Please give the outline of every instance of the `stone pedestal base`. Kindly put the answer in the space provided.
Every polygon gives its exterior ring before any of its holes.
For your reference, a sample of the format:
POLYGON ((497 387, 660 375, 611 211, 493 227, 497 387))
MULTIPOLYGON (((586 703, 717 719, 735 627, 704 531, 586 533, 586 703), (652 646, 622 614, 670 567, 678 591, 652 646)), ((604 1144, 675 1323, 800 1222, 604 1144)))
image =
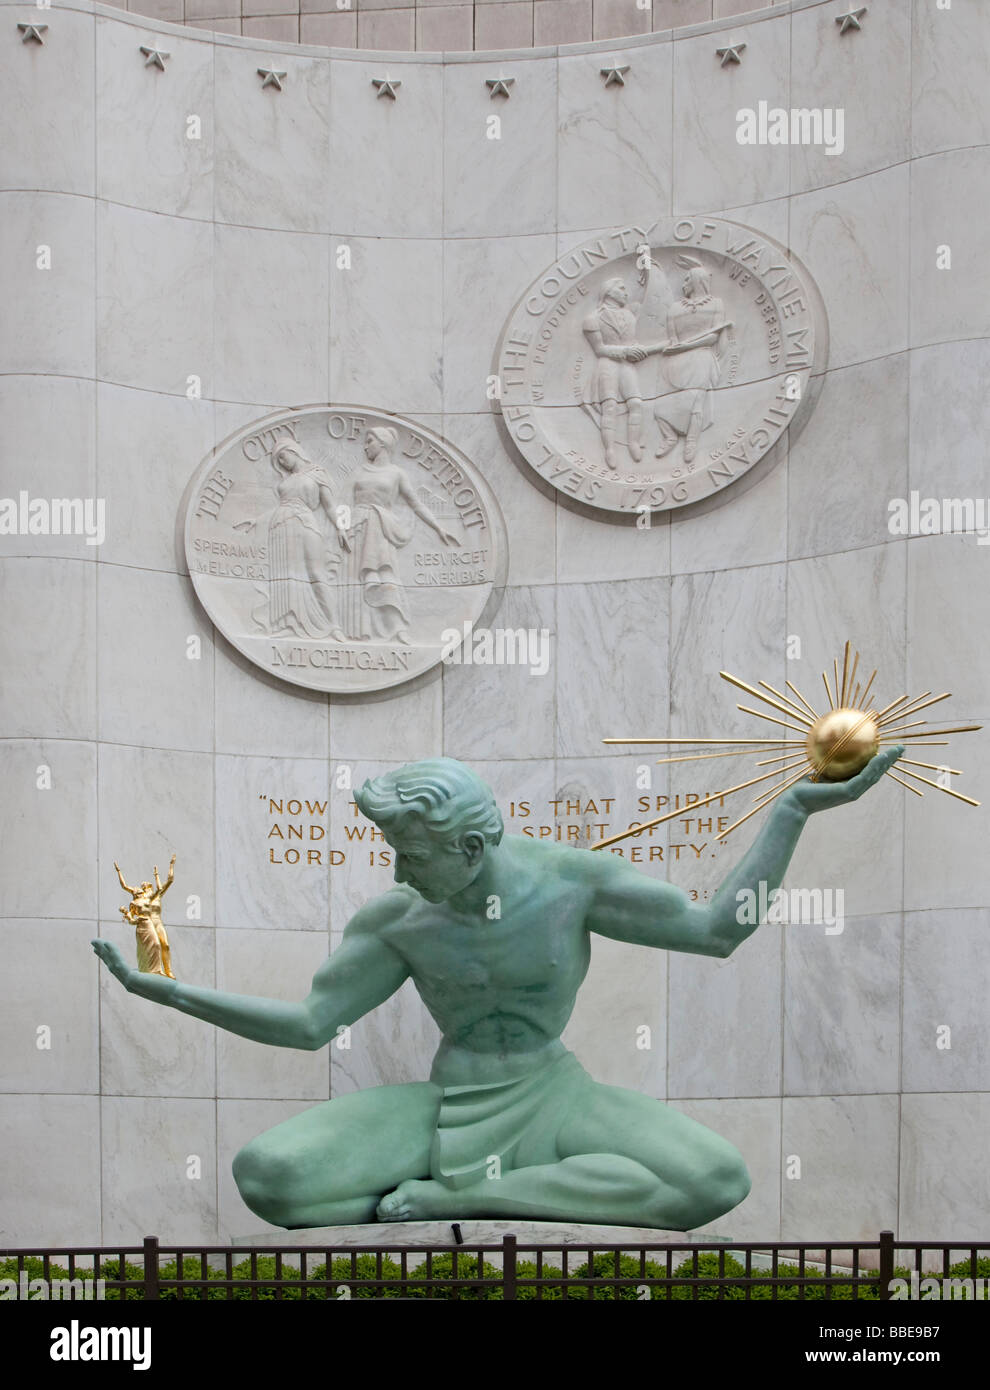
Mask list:
POLYGON ((685 1247, 709 1243, 727 1244, 724 1238, 645 1228, 516 1220, 488 1220, 466 1219, 457 1223, 462 1238, 459 1243, 451 1222, 427 1221, 371 1224, 263 1232, 233 1238, 233 1246, 258 1249, 274 1249, 298 1246, 338 1250, 411 1246, 431 1247, 499 1245, 505 1235, 514 1235, 521 1246, 530 1245, 590 1247, 619 1245, 631 1251, 645 1245, 672 1243, 685 1247))

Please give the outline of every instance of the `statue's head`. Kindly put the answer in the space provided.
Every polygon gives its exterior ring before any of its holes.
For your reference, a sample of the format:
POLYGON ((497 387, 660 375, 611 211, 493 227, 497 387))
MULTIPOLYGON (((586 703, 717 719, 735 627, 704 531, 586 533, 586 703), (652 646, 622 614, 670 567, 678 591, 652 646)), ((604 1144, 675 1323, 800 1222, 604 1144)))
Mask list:
POLYGON ((454 759, 438 758, 416 762, 367 782, 354 795, 360 810, 380 828, 395 852, 395 880, 410 885, 429 902, 443 902, 469 885, 480 873, 486 852, 500 842, 504 826, 491 788, 467 767, 454 759))
POLYGON ((386 457, 397 446, 399 437, 397 430, 389 426, 370 428, 365 434, 364 452, 369 461, 373 461, 384 453, 386 457))
POLYGON ((600 302, 604 304, 610 301, 620 306, 624 306, 628 302, 629 296, 628 288, 621 277, 610 277, 602 287, 600 302))

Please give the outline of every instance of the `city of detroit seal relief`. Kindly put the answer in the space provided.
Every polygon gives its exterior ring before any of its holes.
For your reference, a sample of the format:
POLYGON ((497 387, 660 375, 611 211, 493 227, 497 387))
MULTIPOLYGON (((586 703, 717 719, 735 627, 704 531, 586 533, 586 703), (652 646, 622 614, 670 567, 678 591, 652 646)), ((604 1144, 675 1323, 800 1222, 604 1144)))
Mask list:
POLYGON ((771 450, 786 429, 793 433, 810 413, 827 358, 827 322, 821 297, 808 272, 777 241, 740 223, 699 216, 661 219, 649 227, 628 226, 592 238, 563 255, 525 291, 508 318, 497 349, 493 406, 525 463, 560 492, 596 509, 629 514, 680 508, 726 490, 771 450))
POLYGON ((247 659, 282 680, 324 692, 357 695, 395 686, 431 670, 451 649, 449 631, 468 632, 497 601, 504 578, 506 551, 504 525, 496 501, 477 469, 454 447, 422 425, 383 410, 349 405, 314 405, 271 413, 231 435, 200 465, 187 490, 184 548, 195 593, 216 627, 247 659))

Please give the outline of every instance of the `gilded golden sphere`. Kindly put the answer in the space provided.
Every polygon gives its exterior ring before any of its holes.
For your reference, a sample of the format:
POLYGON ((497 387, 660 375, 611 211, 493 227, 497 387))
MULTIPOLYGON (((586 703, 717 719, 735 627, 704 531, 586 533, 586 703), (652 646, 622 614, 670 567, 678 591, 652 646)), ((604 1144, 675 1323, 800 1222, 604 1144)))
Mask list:
POLYGON ((861 771, 878 751, 878 727, 875 715, 857 709, 842 708, 832 710, 818 719, 806 738, 807 753, 820 779, 826 781, 844 781, 861 771))

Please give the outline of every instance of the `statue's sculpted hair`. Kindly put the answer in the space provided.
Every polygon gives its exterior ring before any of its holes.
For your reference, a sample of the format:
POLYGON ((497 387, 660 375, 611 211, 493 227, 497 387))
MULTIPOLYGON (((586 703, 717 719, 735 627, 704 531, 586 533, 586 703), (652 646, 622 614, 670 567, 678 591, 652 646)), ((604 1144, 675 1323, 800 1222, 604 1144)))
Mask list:
POLYGON ((453 759, 437 758, 414 763, 366 782, 355 794, 356 803, 362 812, 382 829, 398 827, 407 816, 415 817, 434 838, 445 842, 456 840, 470 831, 480 832, 488 843, 498 844, 505 828, 491 788, 467 766, 453 759))

